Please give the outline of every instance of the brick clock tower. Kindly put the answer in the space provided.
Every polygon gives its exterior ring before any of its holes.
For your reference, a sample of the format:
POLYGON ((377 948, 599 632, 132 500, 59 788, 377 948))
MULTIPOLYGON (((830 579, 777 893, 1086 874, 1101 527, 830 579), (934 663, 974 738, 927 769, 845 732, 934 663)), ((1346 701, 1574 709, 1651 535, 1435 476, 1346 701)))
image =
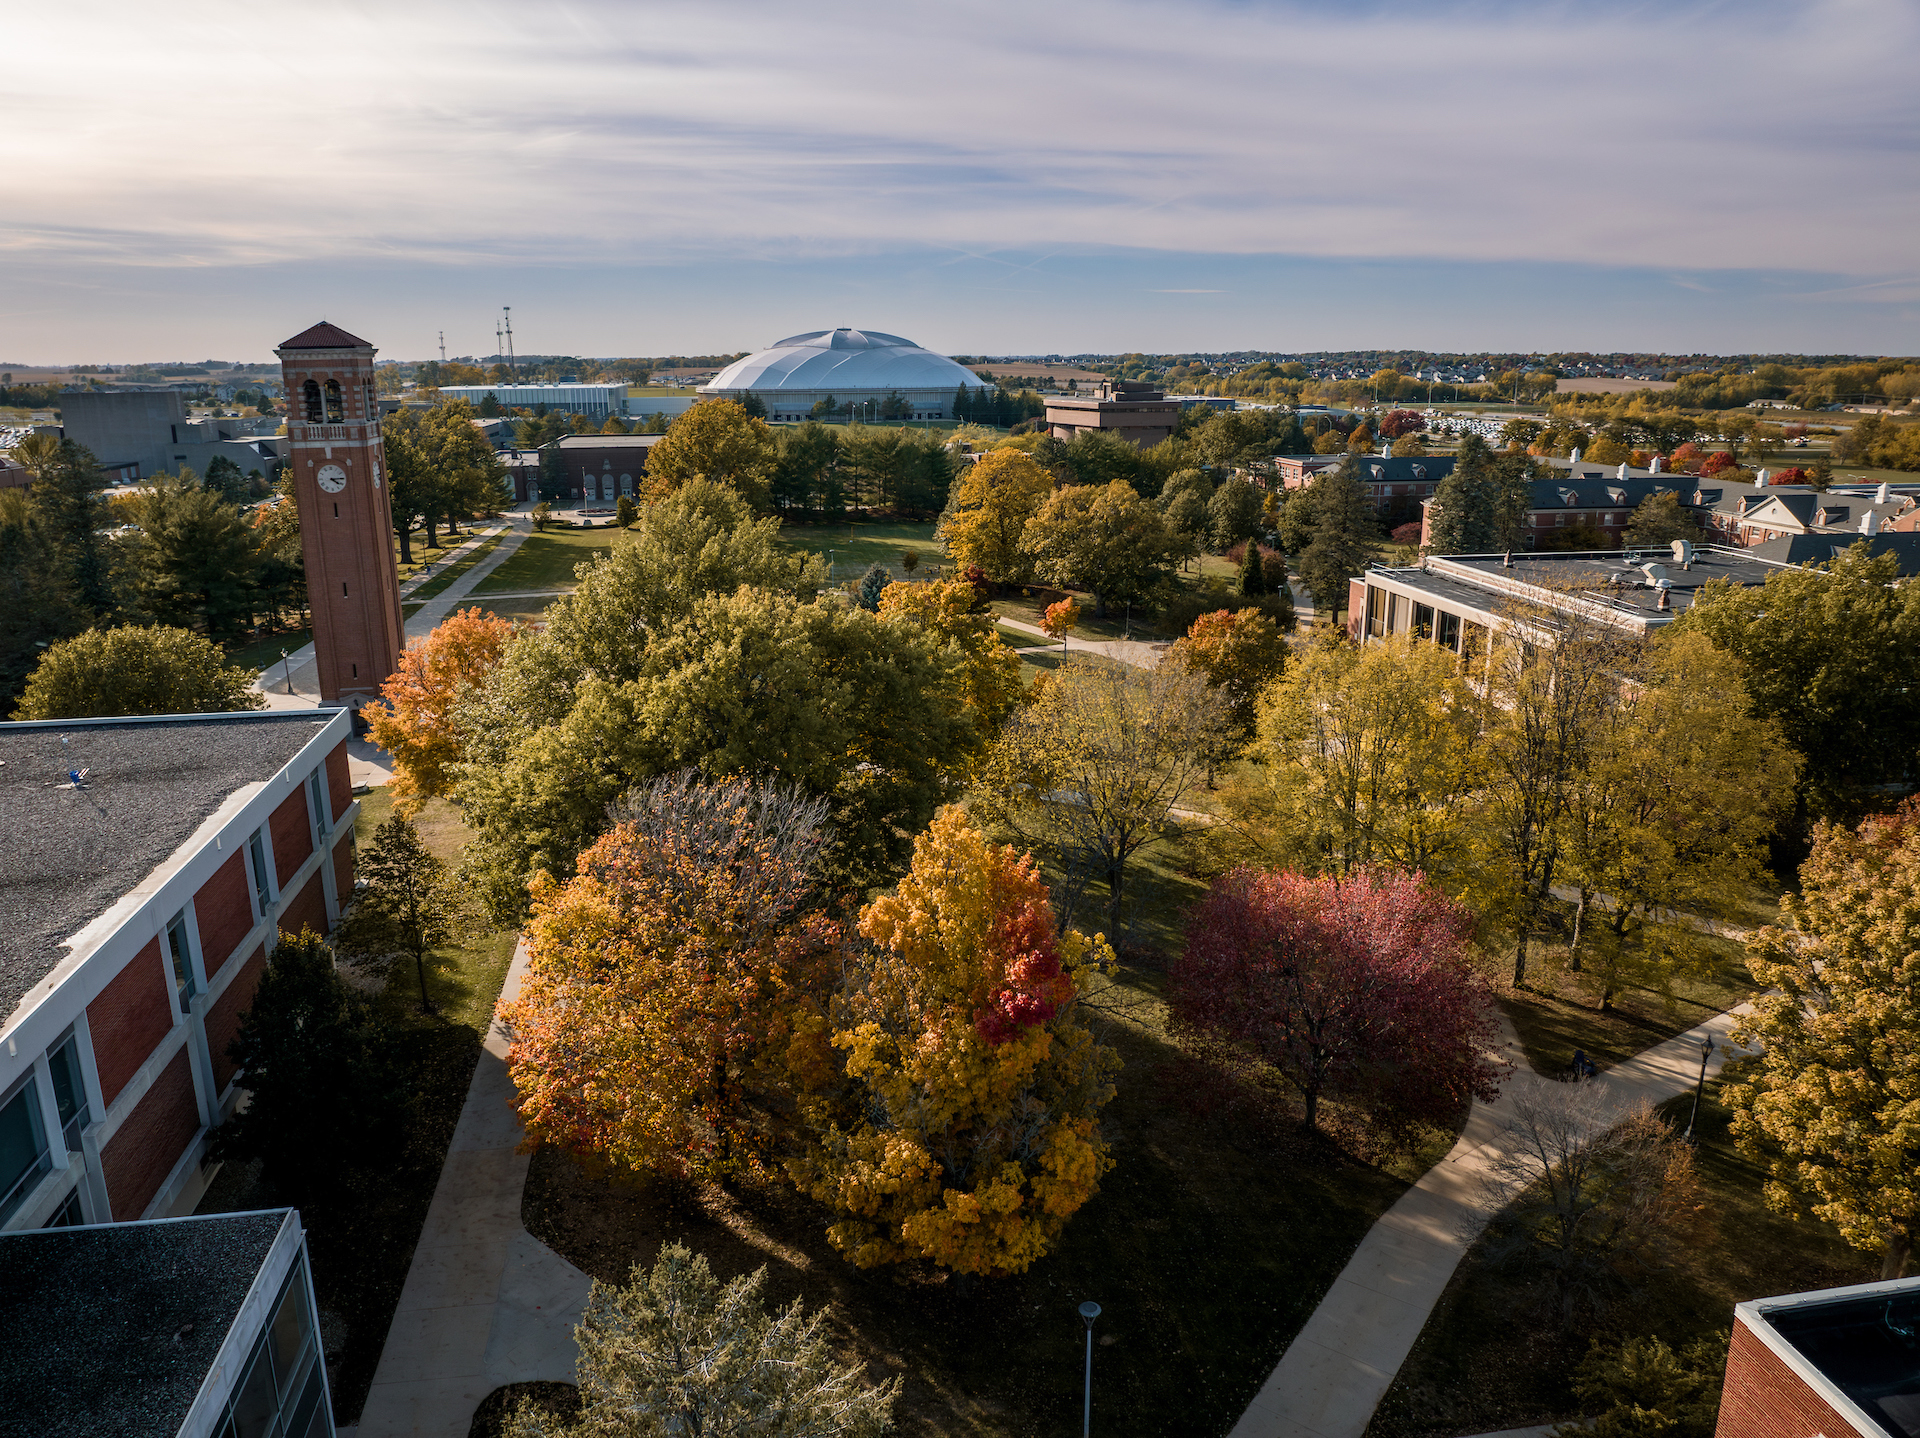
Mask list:
POLYGON ((396 670, 405 642, 374 375, 374 347, 324 321, 288 340, 275 351, 282 362, 288 409, 288 442, 299 517, 321 697, 355 706, 376 696, 383 680, 396 670))

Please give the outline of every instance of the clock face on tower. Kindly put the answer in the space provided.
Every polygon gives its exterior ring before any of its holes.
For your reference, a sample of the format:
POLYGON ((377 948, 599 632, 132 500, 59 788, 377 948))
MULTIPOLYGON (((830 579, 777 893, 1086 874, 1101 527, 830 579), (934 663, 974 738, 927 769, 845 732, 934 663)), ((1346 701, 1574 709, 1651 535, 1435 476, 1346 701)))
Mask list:
POLYGON ((342 491, 345 486, 347 477, 345 472, 339 465, 329 464, 320 469, 317 476, 317 482, 320 488, 326 492, 336 494, 342 491))

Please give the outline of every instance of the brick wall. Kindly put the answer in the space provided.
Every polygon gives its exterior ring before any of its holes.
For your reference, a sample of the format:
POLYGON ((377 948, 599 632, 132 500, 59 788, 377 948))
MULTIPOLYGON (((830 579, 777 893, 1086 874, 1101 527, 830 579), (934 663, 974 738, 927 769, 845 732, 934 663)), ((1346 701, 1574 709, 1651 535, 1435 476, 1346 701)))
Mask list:
POLYGON ((227 1048, 238 1033, 240 1015, 248 1008, 266 965, 266 953, 263 945, 257 948, 205 1015, 205 1031, 215 1077, 216 1092, 224 1092, 238 1067, 227 1055, 227 1048))
POLYGON ((315 933, 324 935, 328 929, 324 894, 321 875, 314 873, 300 892, 283 906, 277 921, 280 932, 287 936, 297 936, 303 928, 311 928, 315 933))
POLYGON ((335 892, 344 907, 353 891, 354 873, 354 848, 348 837, 342 837, 334 844, 333 857, 335 880, 335 892))
POLYGON ((166 1066, 102 1152, 102 1167, 114 1222, 137 1220, 201 1127, 186 1050, 184 1046, 166 1066))
POLYGON ((172 988, 162 964, 159 940, 150 940, 89 1005, 87 1011, 90 1035, 104 1102, 110 1105, 172 1027, 172 988))
POLYGON ((234 852, 194 895, 195 916, 201 943, 203 965, 210 980, 226 964, 255 921, 244 860, 240 852, 234 852))
POLYGON ((1812 1438, 1819 1433, 1828 1438, 1863 1438, 1862 1434, 1817 1394, 1743 1323, 1735 1322, 1715 1438, 1812 1438))
POLYGON ((278 884, 282 889, 311 854, 313 848, 305 785, 301 783, 273 813, 270 826, 278 884))
POLYGON ((337 823, 351 803, 351 785, 346 745, 343 741, 327 754, 325 766, 333 821, 337 823))

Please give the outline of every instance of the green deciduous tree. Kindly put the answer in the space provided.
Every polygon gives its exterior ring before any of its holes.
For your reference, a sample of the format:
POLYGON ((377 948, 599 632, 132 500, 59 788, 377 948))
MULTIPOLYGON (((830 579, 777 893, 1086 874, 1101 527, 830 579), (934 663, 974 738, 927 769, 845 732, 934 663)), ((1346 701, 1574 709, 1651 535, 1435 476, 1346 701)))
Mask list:
POLYGON ((1185 548, 1157 510, 1124 482, 1116 481, 1104 487, 1073 486, 1057 491, 1023 528, 1021 550, 1036 577, 1051 585, 1086 588, 1094 593, 1097 613, 1104 616, 1110 603, 1145 602, 1169 582, 1185 548))
POLYGON ((1728 1067, 1728 1101, 1734 1110, 1733 1131, 1745 1150, 1770 1162, 1769 1206, 1786 1213, 1810 1212, 1834 1225, 1854 1247, 1883 1255, 1883 1278, 1904 1276, 1920 1229, 1920 1005, 1920 809, 1910 799, 1894 815, 1868 819, 1854 831, 1824 823, 1817 827, 1812 854, 1800 869, 1801 894, 1783 896, 1783 924, 1759 931, 1748 947, 1749 965, 1757 983, 1773 990, 1754 999, 1754 1013, 1735 1026, 1733 1042, 1759 1046, 1759 1053, 1728 1067))
POLYGON ((1259 529, 1262 516, 1262 492, 1253 485, 1236 478, 1228 478, 1216 488, 1207 505, 1209 545, 1214 552, 1220 553, 1243 541, 1251 541, 1259 529))
POLYGON ((1676 1353, 1657 1336, 1629 1338, 1617 1345, 1596 1340, 1574 1374, 1573 1391, 1584 1412, 1594 1415, 1593 1419, 1554 1428, 1554 1438, 1715 1438, 1730 1334, 1724 1332, 1694 1341, 1676 1353))
POLYGON ((179 628, 130 626, 105 630, 93 629, 48 647, 29 678, 14 717, 23 720, 252 710, 264 707, 264 697, 251 687, 258 672, 227 664, 220 649, 205 637, 179 628))
POLYGON ((771 1320, 764 1311, 765 1268, 721 1286, 704 1260, 676 1242, 663 1246, 651 1272, 636 1266, 626 1287, 594 1282, 576 1335, 581 1413, 578 1421, 560 1419, 524 1401, 507 1421, 506 1438, 796 1438, 877 1438, 887 1430, 901 1380, 876 1388, 865 1387, 859 1366, 839 1367, 825 1329, 825 1311, 806 1318, 798 1301, 771 1320))
POLYGON ((1704 586, 1677 626, 1697 630, 1740 659, 1756 717, 1773 720, 1806 762, 1801 790, 1815 813, 1836 813, 1853 801, 1864 786, 1907 779, 1920 743, 1920 584, 1898 582, 1899 561, 1892 553, 1870 559, 1862 542, 1821 569, 1794 567, 1771 574, 1763 585, 1741 588, 1719 580, 1704 586))
POLYGON ((1622 537, 1627 546, 1667 545, 1678 538, 1698 543, 1702 536, 1699 520, 1693 511, 1682 508, 1677 495, 1667 493, 1650 496, 1634 509, 1622 537))

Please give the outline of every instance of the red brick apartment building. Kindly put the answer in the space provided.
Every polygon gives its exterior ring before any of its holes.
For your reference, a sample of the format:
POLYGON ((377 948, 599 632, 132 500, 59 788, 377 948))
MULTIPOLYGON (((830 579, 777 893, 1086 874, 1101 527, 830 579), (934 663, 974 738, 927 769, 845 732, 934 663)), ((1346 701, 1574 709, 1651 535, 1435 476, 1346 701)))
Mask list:
POLYGON ((236 1104, 238 1072, 225 1053, 281 933, 331 929, 353 884, 352 801, 348 771, 349 710, 0 723, 0 1052, 0 1231, 159 1218, 191 1212, 212 1175, 203 1165, 208 1135, 236 1104))
POLYGON ((1715 1438, 1920 1438, 1920 1279, 1904 1279, 1745 1302, 1737 1306, 1715 1438))

